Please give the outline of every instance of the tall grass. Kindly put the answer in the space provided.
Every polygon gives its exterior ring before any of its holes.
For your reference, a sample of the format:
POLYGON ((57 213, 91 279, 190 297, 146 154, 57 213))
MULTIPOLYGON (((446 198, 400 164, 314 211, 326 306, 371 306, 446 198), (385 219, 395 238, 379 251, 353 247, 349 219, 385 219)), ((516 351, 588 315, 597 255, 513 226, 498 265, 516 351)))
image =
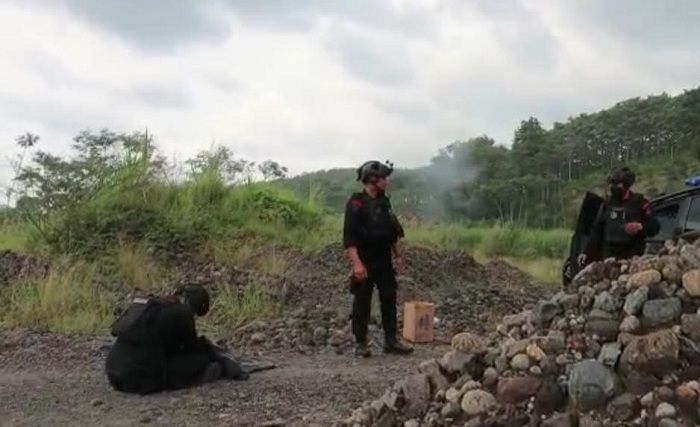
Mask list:
POLYGON ((564 256, 568 247, 571 231, 563 229, 551 229, 547 230, 497 226, 493 227, 454 224, 438 225, 422 225, 415 222, 407 225, 407 241, 432 247, 436 247, 480 253, 488 257, 511 257, 527 259, 546 258, 560 258, 564 256))
POLYGON ((0 321, 5 327, 19 327, 38 328, 51 331, 70 334, 79 333, 93 333, 104 330, 110 321, 113 302, 105 291, 98 288, 97 281, 97 266, 83 262, 73 262, 63 259, 54 264, 46 279, 40 280, 28 280, 6 287, 2 293, 0 321))
POLYGON ((5 250, 22 251, 27 249, 30 245, 30 229, 28 224, 17 221, 10 222, 0 222, 0 250, 5 250))
MULTIPOLYGON (((185 182, 169 183, 156 179, 142 162, 124 164, 91 196, 45 217, 46 226, 34 234, 56 253, 67 253, 83 258, 92 259, 111 252, 119 245, 137 245, 151 252, 177 259, 192 258, 209 252, 220 242, 270 241, 294 244, 299 243, 304 247, 315 246, 322 242, 326 223, 322 210, 313 196, 304 201, 299 200, 288 190, 272 184, 227 185, 216 170, 205 170, 185 182)), ((226 245, 218 245, 217 251, 231 248, 226 245)))
POLYGON ((226 284, 218 288, 211 305, 211 311, 205 322, 208 328, 216 330, 219 335, 229 335, 238 327, 252 320, 274 317, 280 310, 280 306, 264 289, 259 283, 250 283, 245 287, 236 287, 226 284))
POLYGON ((116 249, 114 253, 107 256, 102 261, 105 268, 101 269, 106 272, 109 276, 118 281, 121 287, 132 292, 137 291, 158 292, 164 290, 172 283, 173 275, 165 266, 155 260, 151 256, 142 246, 133 244, 128 245, 120 244, 116 249))

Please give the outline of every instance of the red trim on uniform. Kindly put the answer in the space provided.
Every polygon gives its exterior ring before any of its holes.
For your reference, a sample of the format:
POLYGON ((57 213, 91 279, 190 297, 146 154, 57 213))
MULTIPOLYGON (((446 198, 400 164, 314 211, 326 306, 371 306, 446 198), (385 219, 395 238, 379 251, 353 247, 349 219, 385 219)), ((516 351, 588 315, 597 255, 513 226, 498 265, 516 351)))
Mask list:
POLYGON ((632 194, 631 190, 627 189, 625 194, 622 199, 624 201, 628 200, 631 196, 632 194))
POLYGON ((351 206, 356 209, 358 209, 362 207, 363 206, 363 202, 361 200, 357 199, 351 199, 350 202, 351 206))

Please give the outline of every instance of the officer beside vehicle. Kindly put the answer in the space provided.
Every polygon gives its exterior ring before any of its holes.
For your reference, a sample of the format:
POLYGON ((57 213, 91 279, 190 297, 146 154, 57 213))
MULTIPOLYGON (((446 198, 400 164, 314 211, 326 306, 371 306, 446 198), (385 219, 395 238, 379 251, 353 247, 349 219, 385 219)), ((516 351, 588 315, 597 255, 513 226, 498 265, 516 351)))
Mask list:
POLYGON ((354 296, 352 315, 352 327, 356 342, 355 355, 363 357, 371 356, 367 337, 373 291, 376 285, 379 294, 382 322, 385 338, 383 352, 397 354, 410 354, 414 349, 404 344, 397 338, 397 284, 394 267, 394 261, 399 268, 403 264, 397 244, 398 240, 403 237, 403 230, 391 207, 390 201, 386 194, 388 178, 393 173, 393 165, 376 161, 367 161, 357 171, 357 180, 363 183, 363 191, 353 194, 347 203, 344 224, 344 246, 351 265, 351 291, 354 296))
POLYGON ((645 250, 645 237, 655 235, 659 229, 659 223, 652 213, 650 208, 649 201, 641 194, 634 193, 631 188, 637 177, 627 166, 614 170, 609 174, 608 179, 610 194, 600 207, 591 231, 591 235, 583 253, 578 256, 579 265, 583 265, 597 258, 596 253, 603 259, 609 258, 624 259, 643 254, 645 250))

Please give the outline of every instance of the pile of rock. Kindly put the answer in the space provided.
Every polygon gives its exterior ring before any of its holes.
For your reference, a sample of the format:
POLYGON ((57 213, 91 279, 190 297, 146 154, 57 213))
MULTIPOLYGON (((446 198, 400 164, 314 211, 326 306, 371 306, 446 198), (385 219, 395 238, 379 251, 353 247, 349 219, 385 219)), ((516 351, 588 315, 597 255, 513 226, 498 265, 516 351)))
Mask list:
POLYGON ((493 333, 483 336, 467 333, 457 334, 452 341, 453 350, 440 359, 424 362, 415 374, 393 385, 382 398, 366 404, 338 425, 351 426, 438 426, 457 425, 480 426, 605 426, 609 425, 690 426, 699 424, 698 400, 700 385, 700 246, 681 242, 677 244, 667 243, 660 254, 620 262, 612 260, 591 264, 575 278, 571 288, 526 308, 523 312, 505 317, 493 333))
POLYGON ((309 310, 301 308, 288 313, 279 319, 267 321, 256 320, 234 331, 234 339, 237 345, 246 347, 250 349, 279 350, 290 350, 306 354, 328 347, 332 348, 338 353, 344 352, 353 345, 353 339, 348 326, 348 319, 340 317, 334 310, 309 310))

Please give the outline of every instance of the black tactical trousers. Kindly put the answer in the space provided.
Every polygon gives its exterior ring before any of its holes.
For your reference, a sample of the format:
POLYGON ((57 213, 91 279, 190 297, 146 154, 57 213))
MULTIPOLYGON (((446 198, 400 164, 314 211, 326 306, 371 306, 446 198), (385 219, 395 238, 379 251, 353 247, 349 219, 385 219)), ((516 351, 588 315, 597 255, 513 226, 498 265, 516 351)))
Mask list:
POLYGON ((603 259, 612 258, 619 259, 629 259, 635 256, 639 256, 643 255, 644 251, 644 244, 622 245, 617 245, 604 243, 603 248, 603 259))
POLYGON ((375 265, 365 264, 368 272, 368 280, 353 285, 353 292, 354 296, 352 320, 353 333, 357 342, 366 342, 367 338, 368 325, 371 314, 371 306, 374 287, 378 289, 381 310, 382 322, 386 340, 391 341, 395 339, 397 331, 397 310, 396 306, 397 294, 397 284, 394 271, 390 260, 375 265))
POLYGON ((106 363, 106 369, 109 382, 117 390, 122 392, 146 394, 166 390, 180 389, 195 384, 207 365, 215 360, 212 352, 206 348, 200 348, 174 355, 166 358, 162 357, 162 350, 153 346, 140 347, 117 341, 108 355, 106 363))

